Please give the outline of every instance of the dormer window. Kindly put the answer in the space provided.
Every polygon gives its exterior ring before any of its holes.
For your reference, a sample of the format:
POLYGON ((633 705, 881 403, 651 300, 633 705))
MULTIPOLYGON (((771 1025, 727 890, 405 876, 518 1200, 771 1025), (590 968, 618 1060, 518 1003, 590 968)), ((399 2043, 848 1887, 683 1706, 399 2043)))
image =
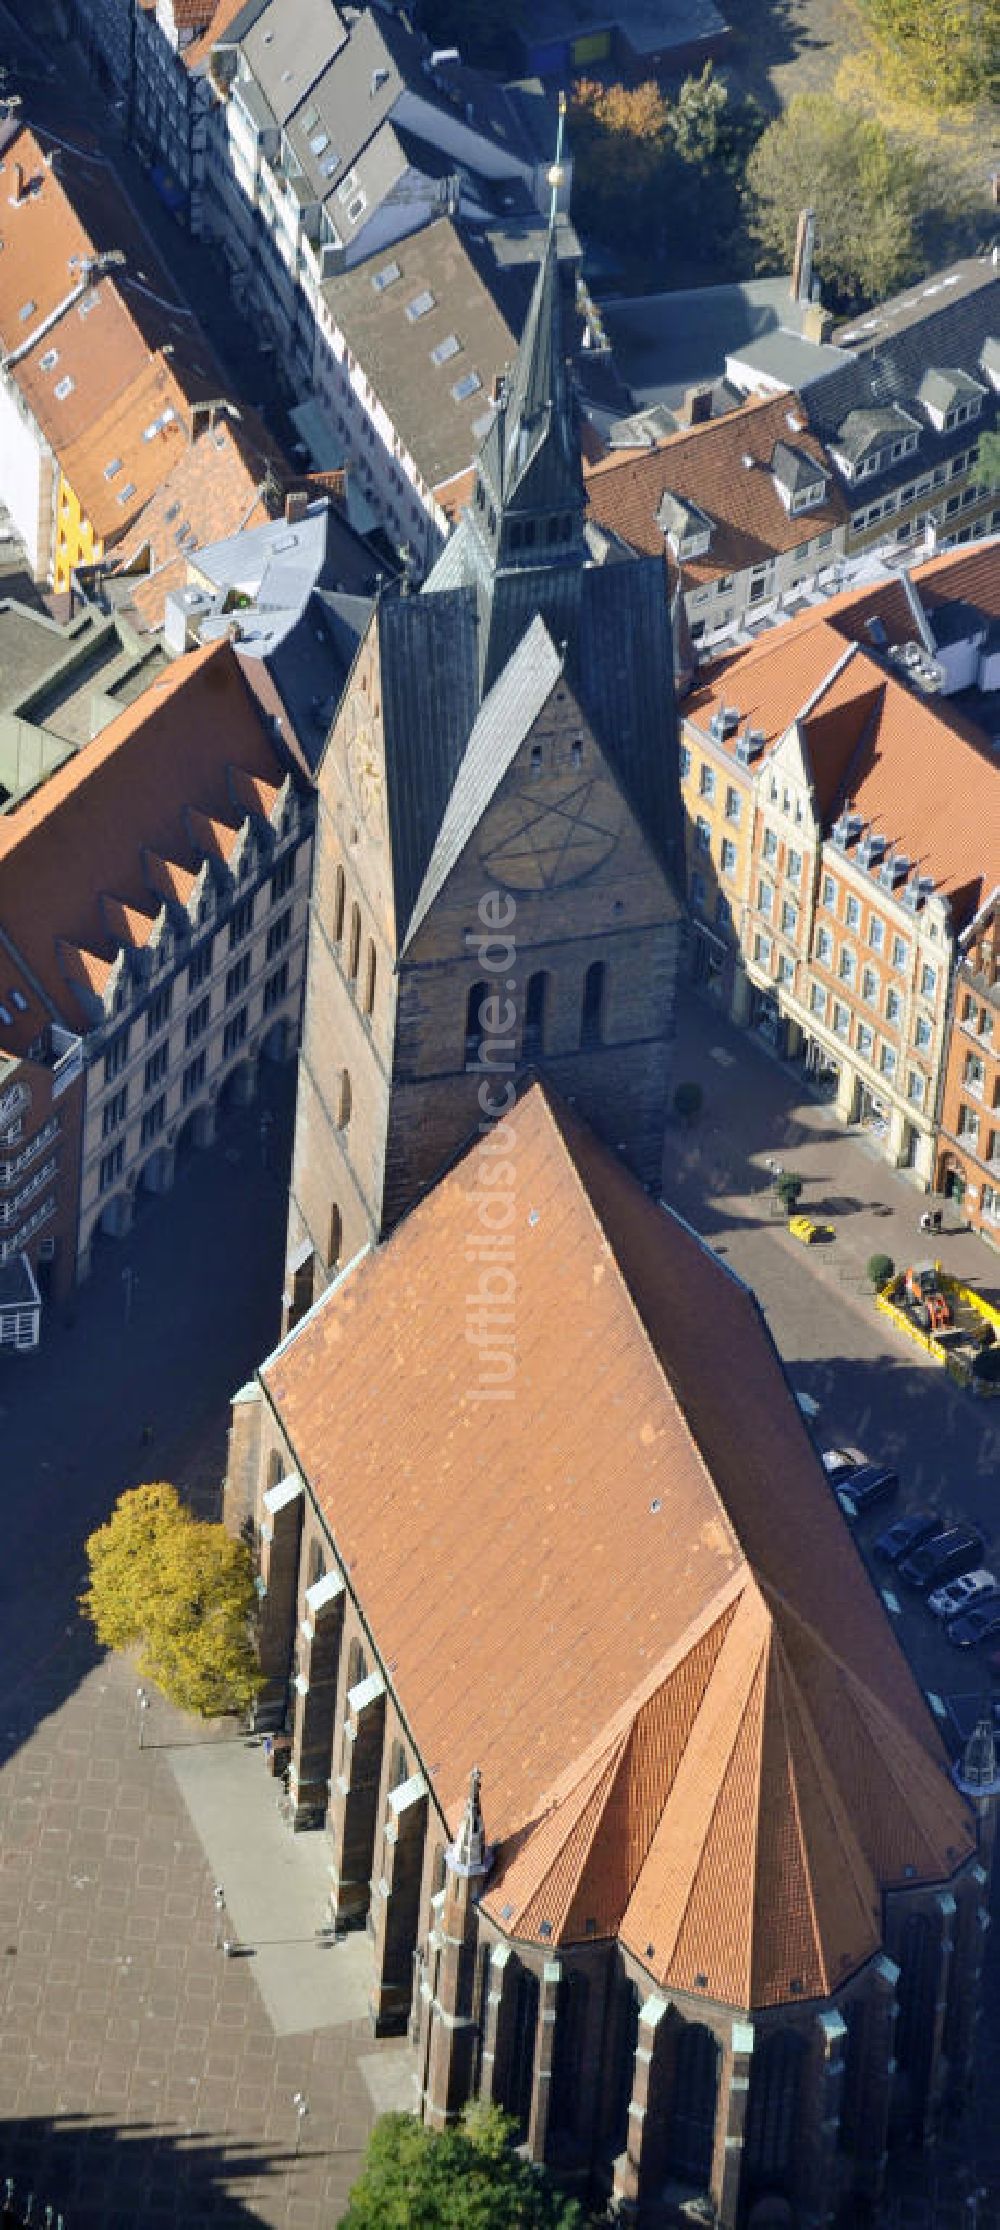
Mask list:
POLYGON ((959 369, 944 368, 928 370, 919 384, 918 397, 931 423, 938 432, 949 432, 980 417, 984 388, 967 374, 959 369))
POLYGON ((689 560, 703 556, 709 551, 714 522, 698 505, 689 500, 680 498, 667 491, 662 498, 657 515, 657 521, 678 560, 689 560))

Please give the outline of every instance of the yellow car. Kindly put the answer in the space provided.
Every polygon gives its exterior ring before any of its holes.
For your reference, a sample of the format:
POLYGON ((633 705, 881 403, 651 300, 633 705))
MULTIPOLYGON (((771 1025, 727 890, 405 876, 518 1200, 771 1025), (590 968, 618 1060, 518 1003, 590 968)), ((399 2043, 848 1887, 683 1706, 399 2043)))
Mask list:
POLYGON ((833 1240, 834 1234, 832 1227, 814 1222, 808 1216, 800 1214, 789 1219, 789 1233, 805 1245, 833 1240))

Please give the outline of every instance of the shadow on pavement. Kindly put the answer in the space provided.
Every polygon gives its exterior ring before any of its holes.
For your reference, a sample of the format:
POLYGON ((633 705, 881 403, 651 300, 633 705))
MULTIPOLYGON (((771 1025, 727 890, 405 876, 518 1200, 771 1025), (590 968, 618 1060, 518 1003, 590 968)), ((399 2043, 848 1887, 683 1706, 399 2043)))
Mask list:
POLYGON ((236 2182, 252 2184, 273 2174, 294 2175, 297 2156, 305 2169, 309 2151, 296 2156, 292 2147, 279 2151, 262 2144, 225 2147, 215 2137, 177 2123, 174 2135, 140 2123, 127 2128, 85 2117, 35 2117, 21 2122, 0 2122, 0 2190, 8 2178, 13 2185, 13 2213, 41 2225, 48 2207, 65 2219, 67 2230, 135 2230, 141 2224, 182 2225, 186 2230, 259 2225, 261 2218, 251 2201, 244 2201, 231 2189, 236 2182))
POLYGON ((135 1227, 126 1239, 101 1246, 92 1276, 61 1316, 49 1311, 38 1351, 0 1357, 0 1413, 5 1539, 0 1571, 0 1765, 72 1693, 100 1656, 75 1607, 85 1579, 84 1539, 107 1517, 119 1493, 145 1480, 171 1479, 201 1515, 218 1516, 231 1398, 279 1337, 286 1202, 295 1077, 293 1067, 262 1072, 262 1096, 252 1107, 229 1110, 214 1148, 183 1161, 170 1197, 140 1197, 135 1227), (265 1144, 259 1124, 265 1106, 273 1117, 265 1144))

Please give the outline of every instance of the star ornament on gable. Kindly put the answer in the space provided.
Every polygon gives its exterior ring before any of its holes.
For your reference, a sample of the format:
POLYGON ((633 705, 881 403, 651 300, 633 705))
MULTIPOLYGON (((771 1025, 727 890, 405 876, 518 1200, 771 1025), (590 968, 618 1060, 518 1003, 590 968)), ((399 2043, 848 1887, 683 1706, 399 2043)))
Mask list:
POLYGON ((618 804, 602 782, 595 778, 584 780, 562 797, 544 801, 530 793, 517 791, 507 805, 499 830, 482 856, 485 869, 506 887, 527 892, 564 886, 587 877, 610 855, 617 841, 621 822, 618 804))

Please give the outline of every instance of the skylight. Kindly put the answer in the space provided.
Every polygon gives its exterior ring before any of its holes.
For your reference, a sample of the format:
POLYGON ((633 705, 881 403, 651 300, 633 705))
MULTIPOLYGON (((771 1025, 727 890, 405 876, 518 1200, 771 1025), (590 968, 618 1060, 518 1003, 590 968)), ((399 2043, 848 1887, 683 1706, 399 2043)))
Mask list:
POLYGON ((120 491, 117 499, 120 505, 126 504, 136 493, 136 485, 130 481, 120 491))
POLYGON ((424 290, 415 297, 407 304, 406 311, 407 319, 411 322, 416 322, 431 311, 435 306, 435 299, 430 290, 424 290))
POLYGON ((23 323, 28 321, 35 312, 37 307, 36 302, 32 299, 30 299, 20 307, 18 315, 19 321, 23 323))
POLYGON ((372 280, 373 289, 378 293, 382 293, 393 284, 401 275, 400 267, 397 262, 392 261, 380 269, 374 276, 372 280))
POLYGON ((451 391, 453 398, 456 402, 461 402, 469 398, 480 390, 482 384, 479 375, 474 372, 469 372, 453 385, 451 391))
POLYGON ((106 480, 110 481, 121 471, 123 462, 119 457, 109 462, 104 469, 104 476, 106 480))
POLYGON ((325 153, 329 145, 329 134, 321 129, 310 137, 309 144, 311 151, 318 157, 325 153))
POLYGON ((49 371, 55 368, 59 359, 59 352, 55 349, 47 349, 40 359, 40 370, 49 371))
POLYGON ((460 344, 456 336, 451 334, 436 345, 430 352, 432 362, 437 366, 442 365, 460 351, 460 344))
POLYGON ((55 398, 61 401, 68 398, 74 389, 75 383, 71 376, 65 376, 57 382, 53 391, 55 398))

